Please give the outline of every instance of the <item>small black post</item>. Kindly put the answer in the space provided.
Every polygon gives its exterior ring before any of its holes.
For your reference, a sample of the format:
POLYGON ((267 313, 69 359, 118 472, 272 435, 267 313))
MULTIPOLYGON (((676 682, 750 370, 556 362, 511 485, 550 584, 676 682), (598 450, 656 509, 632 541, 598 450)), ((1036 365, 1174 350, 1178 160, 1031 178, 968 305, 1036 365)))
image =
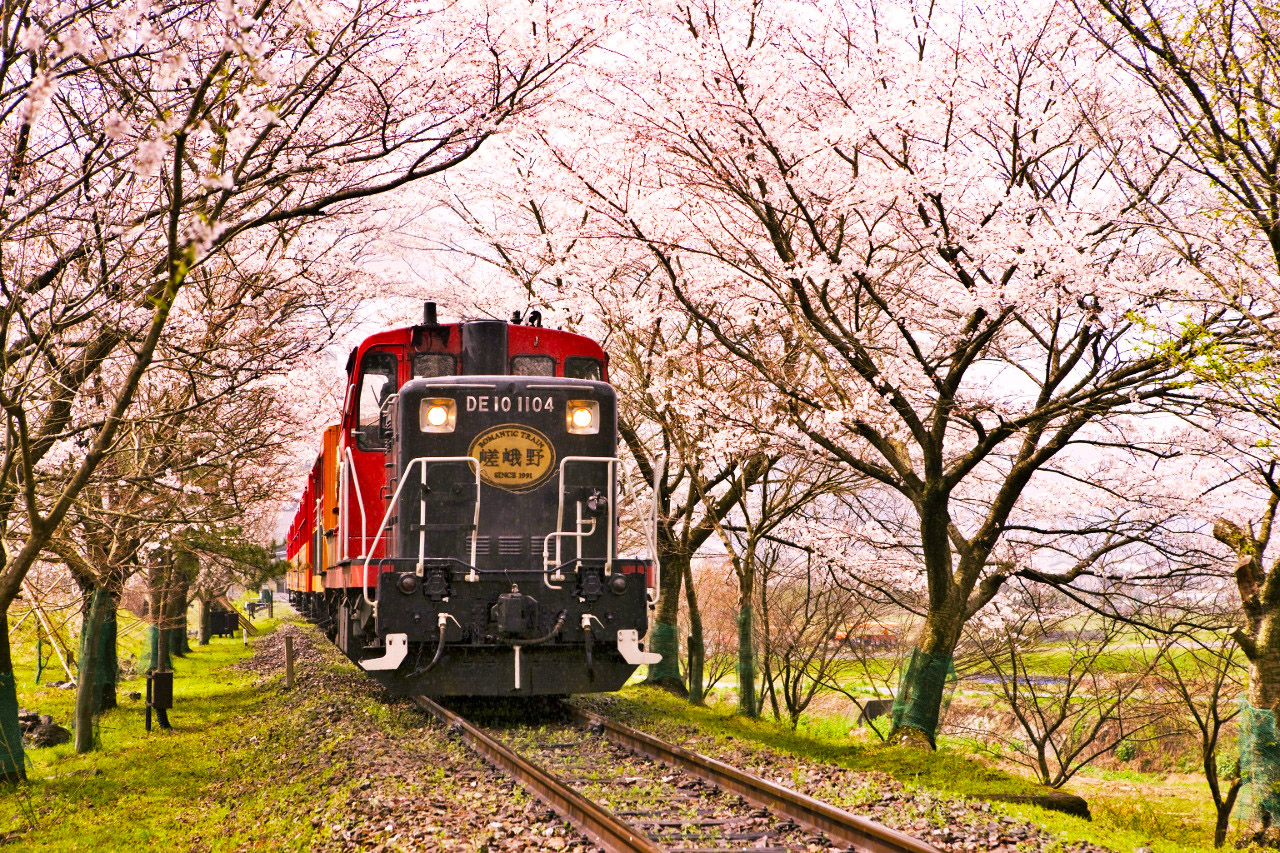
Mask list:
POLYGON ((167 716, 167 711, 173 707, 173 672, 168 670, 148 670, 146 674, 147 683, 146 690, 145 723, 147 732, 151 731, 152 712, 154 708, 157 721, 162 729, 172 729, 167 716))

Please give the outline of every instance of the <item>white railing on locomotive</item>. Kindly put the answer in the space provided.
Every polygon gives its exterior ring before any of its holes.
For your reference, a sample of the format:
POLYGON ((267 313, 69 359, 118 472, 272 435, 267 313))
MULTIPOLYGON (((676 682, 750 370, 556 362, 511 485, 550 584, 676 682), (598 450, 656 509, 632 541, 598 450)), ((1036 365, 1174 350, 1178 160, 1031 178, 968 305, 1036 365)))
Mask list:
POLYGON ((324 558, 325 520, 323 516, 323 488, 318 488, 313 515, 316 520, 313 531, 313 539, 315 552, 312 556, 311 565, 307 569, 312 576, 320 574, 324 569, 324 558))
MULTIPOLYGON (((477 532, 480 512, 481 488, 480 465, 478 458, 468 456, 444 456, 440 457, 416 457, 407 464, 403 472, 373 539, 375 543, 381 539, 391 516, 395 511, 400 495, 412 472, 415 465, 421 465, 420 483, 421 487, 421 513, 425 513, 427 465, 431 463, 451 463, 466 462, 474 470, 476 491, 472 529, 477 532)), ((372 554, 365 556, 363 566, 362 595, 377 616, 377 604, 369 595, 369 570, 372 554)), ((479 578, 475 570, 477 538, 474 534, 471 538, 470 570, 464 579, 470 582, 477 582, 479 578)), ((420 544, 417 567, 418 576, 423 575, 425 555, 420 544)))
POLYGON ((348 553, 350 493, 348 482, 348 475, 355 489, 356 502, 360 512, 360 552, 353 559, 360 559, 364 557, 368 542, 367 529, 367 519, 353 456, 349 446, 343 448, 344 455, 341 461, 339 474, 340 490, 339 496, 340 504, 338 541, 340 550, 334 563, 340 563, 352 556, 348 553))
POLYGON ((602 463, 606 465, 607 488, 606 523, 606 555, 604 572, 606 576, 611 574, 614 557, 614 534, 615 522, 614 503, 616 491, 616 470, 620 460, 616 457, 568 456, 561 460, 559 471, 558 506, 556 519, 557 529, 543 540, 543 582, 550 589, 560 589, 558 582, 566 580, 561 568, 563 564, 562 541, 565 537, 578 539, 577 556, 580 560, 582 540, 595 534, 597 518, 589 519, 590 527, 585 532, 582 528, 583 524, 581 501, 576 502, 576 531, 563 531, 566 484, 566 468, 569 463, 602 463), (556 551, 554 561, 550 555, 550 543, 555 539, 556 551))

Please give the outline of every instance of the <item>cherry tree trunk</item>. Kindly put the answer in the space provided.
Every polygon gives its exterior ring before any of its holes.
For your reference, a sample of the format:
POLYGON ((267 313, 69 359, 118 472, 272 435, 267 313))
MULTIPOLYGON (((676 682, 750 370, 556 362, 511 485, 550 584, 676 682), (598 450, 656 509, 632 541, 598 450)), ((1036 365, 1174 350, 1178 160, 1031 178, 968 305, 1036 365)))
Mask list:
POLYGON ((956 606, 944 606, 929 611, 919 641, 913 652, 907 669, 901 677, 893 706, 893 727, 889 740, 895 743, 932 749, 936 747, 936 734, 942 707, 953 670, 954 651, 964 622, 963 609, 956 606))
POLYGON ((0 783, 15 783, 25 780, 25 759, 18 720, 18 704, 11 656, 7 612, 8 602, 4 602, 4 607, 0 607, 0 681, 0 783))
POLYGON ((1256 642, 1256 652, 1250 661, 1248 701, 1256 709, 1263 709, 1275 712, 1280 711, 1280 613, 1271 613, 1261 621, 1256 642))
POLYGON ((156 671, 170 671, 172 667, 171 638, 173 629, 166 622, 158 627, 156 639, 156 671))
POLYGON ((201 599, 199 603, 200 605, 200 615, 198 639, 198 645, 208 645, 211 637, 211 602, 207 599, 201 599))
POLYGON ((691 571, 691 561, 685 561, 684 570, 684 581, 689 623, 689 633, 687 641, 688 655, 688 701, 693 704, 702 704, 704 700, 705 647, 703 625, 699 605, 691 571))
POLYGON ((82 631, 80 664, 77 681, 77 693, 74 723, 76 753, 83 754, 91 751, 94 745, 93 720, 99 706, 102 656, 102 636, 110 594, 102 587, 95 587, 90 596, 90 603, 82 631))
POLYGON ((170 652, 173 656, 182 657, 191 651, 187 629, 187 614, 189 603, 189 591, 186 584, 181 584, 169 595, 170 609, 166 622, 169 638, 170 652))
POLYGON ((114 595, 106 594, 102 603, 104 610, 104 618, 99 634, 99 682, 97 712, 116 708, 118 704, 117 685, 119 672, 118 649, 118 600, 114 595))
POLYGON ((1277 720, 1280 715, 1280 610, 1268 607, 1269 611, 1258 619, 1254 646, 1249 657, 1249 675, 1247 697, 1249 706, 1247 718, 1242 722, 1252 730, 1241 734, 1241 765, 1251 777, 1246 781, 1252 788, 1258 815, 1265 827, 1280 827, 1280 753, 1276 738, 1280 730, 1277 720))
POLYGON ((85 690, 86 680, 83 667, 89 656, 89 642, 96 644, 93 650, 95 666, 89 683, 93 692, 91 714, 97 714, 104 710, 117 707, 116 682, 118 673, 117 636, 117 616, 118 602, 107 587, 91 586, 87 591, 87 604, 83 616, 80 645, 81 668, 77 680, 77 707, 80 694, 85 690), (95 616, 99 621, 94 624, 95 616))
POLYGON ((1221 794, 1218 788, 1216 760, 1218 755, 1214 754, 1205 758, 1204 772, 1207 779, 1213 779, 1214 796, 1216 815, 1214 837, 1214 847, 1221 847, 1225 843, 1230 824, 1231 814, 1235 804, 1242 785, 1242 780, 1238 778, 1231 780, 1225 796, 1221 794), (1210 761, 1214 762, 1211 766, 1210 761))
POLYGON ((159 655, 160 633, 159 627, 153 624, 146 625, 145 642, 140 666, 144 670, 159 670, 159 655))
POLYGON ((759 716, 759 703, 756 690, 756 657, 754 651, 754 633, 753 582, 750 577, 740 578, 740 599, 737 617, 737 637, 738 649, 737 672, 739 684, 738 695, 738 710, 740 714, 752 718, 759 716))
POLYGON ((661 663, 649 665, 645 683, 663 688, 682 696, 688 695, 679 671, 679 645, 677 625, 680 592, 689 556, 670 552, 662 555, 662 568, 656 616, 648 634, 647 650, 663 655, 661 663))

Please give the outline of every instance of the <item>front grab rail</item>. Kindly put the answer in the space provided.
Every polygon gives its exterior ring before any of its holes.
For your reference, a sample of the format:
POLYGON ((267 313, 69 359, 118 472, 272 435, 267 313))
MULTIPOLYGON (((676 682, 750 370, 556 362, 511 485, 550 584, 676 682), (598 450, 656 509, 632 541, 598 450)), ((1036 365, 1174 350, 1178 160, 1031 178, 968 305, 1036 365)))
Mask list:
MULTIPOLYGON (((474 468, 476 492, 471 549, 471 563, 474 568, 476 556, 477 535, 481 495, 481 480, 479 459, 469 456, 446 456, 444 457, 416 457, 406 465, 373 540, 375 543, 379 541, 392 514, 395 510, 400 494, 408 481, 415 465, 422 464, 421 484, 425 491, 426 479, 426 466, 431 463, 466 462, 474 468)), ((362 595, 375 614, 377 610, 377 603, 369 596, 369 569, 372 554, 365 556, 363 566, 362 595)), ((473 569, 466 580, 474 582, 479 580, 473 569)))
POLYGON ((606 552, 604 572, 606 576, 611 574, 614 557, 614 535, 615 519, 614 506, 616 487, 616 467, 620 462, 619 457, 567 456, 561 460, 559 471, 558 504, 556 520, 556 530, 543 539, 543 564, 544 584, 554 589, 547 576, 549 567, 562 561, 561 542, 564 537, 578 537, 591 536, 596 528, 584 533, 580 528, 573 532, 563 530, 566 486, 566 468, 569 463, 604 463, 607 467, 608 492, 606 518, 606 552), (554 538, 556 542, 556 556, 553 563, 549 551, 550 541, 554 538))

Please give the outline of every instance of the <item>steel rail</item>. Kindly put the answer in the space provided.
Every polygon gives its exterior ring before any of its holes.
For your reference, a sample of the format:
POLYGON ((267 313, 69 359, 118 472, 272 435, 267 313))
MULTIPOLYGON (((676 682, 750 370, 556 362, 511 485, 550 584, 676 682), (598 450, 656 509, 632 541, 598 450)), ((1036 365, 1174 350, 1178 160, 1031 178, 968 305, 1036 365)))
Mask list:
POLYGON ((661 853, 661 848, 657 846, 642 832, 630 826, 607 810, 586 798, 557 777, 535 765, 455 713, 424 696, 413 696, 413 702, 453 730, 458 732, 470 747, 495 766, 514 777, 519 783, 562 816, 608 853, 661 853))
POLYGON ((611 720, 569 705, 569 711, 580 725, 599 730, 614 743, 680 770, 686 771, 724 790, 733 792, 774 814, 785 815, 806 828, 822 833, 831 839, 871 853, 939 853, 938 849, 916 838, 833 806, 717 760, 675 745, 611 720))

